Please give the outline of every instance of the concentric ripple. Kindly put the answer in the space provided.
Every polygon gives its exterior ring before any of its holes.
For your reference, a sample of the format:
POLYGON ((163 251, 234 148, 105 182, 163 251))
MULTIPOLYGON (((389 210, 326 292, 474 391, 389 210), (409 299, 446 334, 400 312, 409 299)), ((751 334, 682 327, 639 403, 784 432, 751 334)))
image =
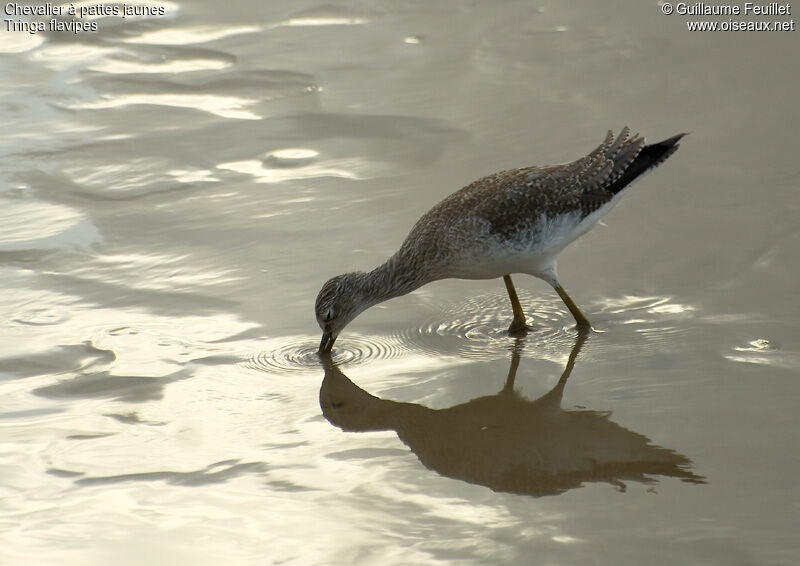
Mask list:
MULTIPOLYGON (((318 355, 319 339, 306 336, 294 336, 272 341, 273 346, 251 355, 241 364, 247 368, 272 374, 288 375, 320 371, 321 363, 318 355)), ((336 342, 332 355, 333 361, 340 366, 345 366, 380 360, 393 359, 402 355, 405 351, 394 339, 378 336, 365 337, 349 333, 336 342)))
MULTIPOLYGON (((399 330, 395 336, 409 350, 421 350, 429 354, 438 356, 447 355, 478 359, 504 357, 508 356, 508 347, 516 341, 507 331, 512 318, 508 298, 499 294, 474 296, 447 308, 434 318, 424 322, 420 326, 399 330)), ((531 329, 522 342, 526 350, 536 350, 539 357, 543 346, 548 350, 559 351, 567 350, 574 342, 574 322, 568 312, 560 310, 558 302, 544 298, 532 298, 524 295, 521 299, 531 329)))
MULTIPOLYGON (((522 355, 545 359, 551 358, 560 360, 575 344, 576 333, 572 316, 555 296, 534 297, 524 294, 520 298, 531 330, 519 340, 507 333, 512 317, 508 298, 502 293, 470 296, 458 303, 443 308, 439 313, 415 326, 397 329, 388 335, 359 336, 346 329, 334 347, 333 358, 336 363, 344 366, 380 360, 395 359, 414 353, 422 353, 436 358, 451 357, 481 360, 506 358, 510 347, 521 347, 522 355)), ((587 312, 600 329, 615 327, 613 333, 627 334, 623 330, 634 331, 631 340, 623 339, 607 340, 594 355, 600 354, 604 350, 609 354, 623 350, 649 348, 657 350, 660 343, 675 340, 685 327, 685 319, 692 317, 695 309, 690 306, 678 304, 665 297, 624 297, 604 300, 600 306, 587 305, 587 312)), ((317 337, 291 336, 272 340, 259 352, 248 357, 243 366, 254 370, 283 375, 317 372, 320 367, 317 337)))

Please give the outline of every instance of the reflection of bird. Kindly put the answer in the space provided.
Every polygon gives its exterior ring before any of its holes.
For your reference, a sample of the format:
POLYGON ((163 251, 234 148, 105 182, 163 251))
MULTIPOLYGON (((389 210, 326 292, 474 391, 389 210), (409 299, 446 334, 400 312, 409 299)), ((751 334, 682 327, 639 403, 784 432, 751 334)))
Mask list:
POLYGON ((541 278, 553 286, 574 317, 579 327, 589 327, 589 322, 560 284, 556 272, 556 257, 568 244, 589 230, 619 199, 632 182, 668 158, 679 146, 680 134, 656 144, 646 145, 643 137, 631 136, 627 127, 615 138, 610 130, 604 142, 587 156, 567 164, 542 167, 530 167, 501 172, 480 179, 447 197, 419 219, 396 254, 369 273, 357 272, 340 275, 326 282, 318 295, 315 306, 317 321, 323 331, 320 352, 330 351, 337 336, 348 323, 367 308, 388 299, 406 294, 429 282, 445 278, 486 279, 503 277, 511 302, 514 317, 509 332, 524 333, 528 325, 509 274, 524 273, 541 278))
POLYGON ((676 477, 688 482, 703 483, 704 479, 690 472, 690 459, 673 451, 653 445, 645 436, 626 429, 609 420, 610 413, 590 410, 563 410, 560 406, 563 390, 586 335, 583 331, 578 338, 559 382, 551 391, 533 402, 514 392, 514 380, 519 361, 519 342, 515 348, 505 387, 496 395, 483 397, 445 409, 435 410, 417 404, 396 402, 375 397, 355 385, 332 361, 329 355, 322 355, 325 375, 320 391, 320 405, 324 415, 330 422, 346 431, 394 430, 425 466, 445 476, 485 486, 497 491, 538 496, 558 494, 587 482, 608 482, 624 490, 623 479, 651 483, 654 476, 676 477))

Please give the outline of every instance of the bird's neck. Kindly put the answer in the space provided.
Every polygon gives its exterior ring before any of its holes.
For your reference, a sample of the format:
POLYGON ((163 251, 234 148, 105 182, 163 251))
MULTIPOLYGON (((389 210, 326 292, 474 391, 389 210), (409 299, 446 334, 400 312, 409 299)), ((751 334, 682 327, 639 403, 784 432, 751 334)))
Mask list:
POLYGON ((365 296, 369 298, 373 305, 411 292, 423 285, 425 281, 418 272, 410 268, 410 266, 398 256, 394 256, 368 273, 364 274, 362 285, 362 290, 365 296))

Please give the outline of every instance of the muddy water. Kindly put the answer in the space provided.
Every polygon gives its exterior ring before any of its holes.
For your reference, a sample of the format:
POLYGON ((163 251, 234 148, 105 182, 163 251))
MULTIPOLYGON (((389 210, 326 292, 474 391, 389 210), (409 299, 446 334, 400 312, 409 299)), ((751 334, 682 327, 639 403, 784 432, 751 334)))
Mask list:
POLYGON ((683 16, 664 16, 656 4, 395 3, 146 3, 165 8, 163 17, 99 19, 96 34, 0 33, 0 122, 0 325, 0 561, 5 564, 575 564, 794 564, 798 556, 800 308, 796 299, 800 241, 797 33, 689 33, 683 16), (626 124, 653 140, 690 130, 678 153, 631 192, 598 228, 561 255, 560 278, 599 330, 582 340, 557 296, 541 281, 518 275, 517 288, 534 330, 519 342, 506 335, 510 311, 501 281, 442 281, 365 312, 340 336, 333 361, 324 366, 314 353, 320 337, 311 306, 322 281, 340 272, 374 267, 394 251, 416 218, 445 195, 483 174, 509 167, 574 159, 626 124))

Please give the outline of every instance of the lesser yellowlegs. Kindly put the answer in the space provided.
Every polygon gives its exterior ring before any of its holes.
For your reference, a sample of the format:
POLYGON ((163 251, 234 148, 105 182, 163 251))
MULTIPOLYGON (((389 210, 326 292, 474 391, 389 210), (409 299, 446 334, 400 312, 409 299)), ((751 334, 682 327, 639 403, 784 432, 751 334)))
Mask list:
POLYGON ((447 197, 419 219, 397 252, 373 271, 348 273, 332 278, 324 284, 317 298, 315 308, 317 321, 323 332, 319 352, 329 352, 340 331, 360 313, 373 305, 410 292, 430 282, 447 278, 477 279, 504 278, 514 314, 509 332, 525 332, 527 325, 510 274, 523 273, 539 277, 552 285, 570 311, 579 327, 589 327, 590 323, 561 285, 556 272, 556 257, 569 243, 585 233, 612 208, 634 181, 661 163, 677 150, 684 133, 651 145, 625 127, 616 138, 610 130, 603 143, 586 156, 567 164, 529 167, 500 172, 481 178, 447 197))

